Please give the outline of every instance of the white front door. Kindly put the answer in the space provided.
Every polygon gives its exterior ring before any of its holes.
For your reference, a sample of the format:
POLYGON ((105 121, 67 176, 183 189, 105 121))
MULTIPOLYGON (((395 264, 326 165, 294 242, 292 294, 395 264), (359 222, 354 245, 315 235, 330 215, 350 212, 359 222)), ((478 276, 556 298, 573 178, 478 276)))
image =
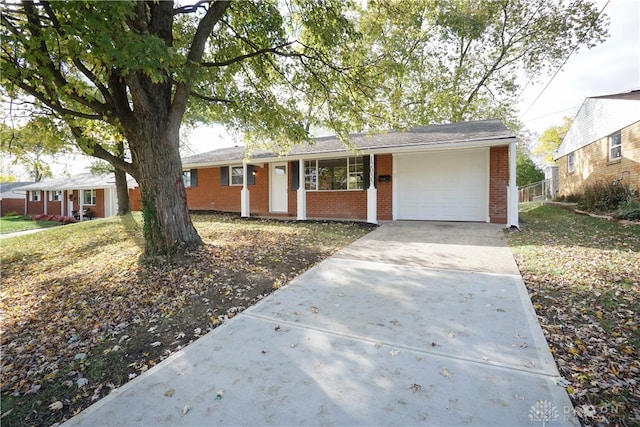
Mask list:
POLYGON ((270 165, 270 212, 288 212, 288 202, 287 193, 288 185, 287 163, 275 163, 270 165))

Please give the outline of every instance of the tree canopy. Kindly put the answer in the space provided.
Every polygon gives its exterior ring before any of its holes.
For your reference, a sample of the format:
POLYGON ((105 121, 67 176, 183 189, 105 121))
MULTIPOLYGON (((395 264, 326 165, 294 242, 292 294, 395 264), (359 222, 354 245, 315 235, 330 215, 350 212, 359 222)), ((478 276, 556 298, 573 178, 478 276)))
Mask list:
POLYGON ((553 164, 553 158, 556 151, 562 142, 573 122, 573 118, 568 117, 564 117, 561 125, 552 126, 548 128, 538 137, 538 141, 533 153, 539 156, 543 156, 543 160, 548 164, 553 164))
POLYGON ((581 47, 590 47, 604 40, 607 35, 607 19, 598 13, 595 4, 586 0, 568 2, 553 0, 369 0, 359 23, 372 56, 380 66, 377 83, 379 103, 376 112, 386 126, 397 127, 481 119, 499 118, 516 130, 519 126, 515 102, 521 91, 523 81, 530 79, 534 81, 559 66, 572 51, 581 47))

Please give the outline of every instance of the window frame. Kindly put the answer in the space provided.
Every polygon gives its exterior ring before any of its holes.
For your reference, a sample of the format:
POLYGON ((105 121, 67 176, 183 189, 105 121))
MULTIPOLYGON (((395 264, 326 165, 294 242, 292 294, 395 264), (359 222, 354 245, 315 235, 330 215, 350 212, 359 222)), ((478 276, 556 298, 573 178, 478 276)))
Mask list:
POLYGON ((97 202, 97 190, 95 189, 91 189, 87 190, 83 190, 83 206, 95 206, 97 202), (87 194, 89 194, 89 197, 92 202, 87 202, 87 194))
POLYGON ((612 134, 607 137, 608 143, 608 157, 609 161, 619 161, 622 157, 622 143, 621 132, 619 131, 612 134), (615 149, 617 152, 617 156, 614 157, 612 154, 615 149), (616 140, 617 144, 613 145, 616 140))
POLYGON ((41 190, 30 190, 29 193, 29 201, 34 202, 39 202, 42 200, 41 195, 41 190))
POLYGON ((244 184, 244 166, 242 165, 231 165, 233 166, 229 166, 229 185, 232 186, 243 186, 244 184), (234 182, 234 178, 238 178, 239 177, 241 179, 240 183, 234 182), (234 175, 234 170, 240 170, 240 174, 238 175, 239 174, 234 175))
POLYGON ((52 190, 54 191, 49 191, 49 201, 56 202, 58 202, 62 200, 63 199, 62 194, 62 190, 52 190))
POLYGON ((304 174, 305 178, 304 185, 305 191, 361 191, 365 189, 364 180, 365 182, 364 159, 360 156, 352 156, 348 157, 313 159, 303 161, 305 170, 304 174), (346 188, 333 188, 336 183, 335 178, 335 171, 332 169, 337 166, 321 166, 321 162, 331 162, 335 163, 339 161, 344 161, 344 165, 338 166, 344 168, 345 182, 346 188), (318 172, 324 168, 331 168, 331 188, 320 188, 322 179, 318 176, 318 172))
POLYGON ((575 152, 572 152, 568 154, 567 159, 567 172, 569 173, 573 173, 575 169, 575 152))

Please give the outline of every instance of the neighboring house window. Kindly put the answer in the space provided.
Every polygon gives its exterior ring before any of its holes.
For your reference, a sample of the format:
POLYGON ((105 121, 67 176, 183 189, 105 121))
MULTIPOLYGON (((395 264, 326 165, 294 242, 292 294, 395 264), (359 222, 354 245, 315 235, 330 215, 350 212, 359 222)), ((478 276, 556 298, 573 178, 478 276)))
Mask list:
POLYGON ((184 186, 187 187, 197 187, 198 183, 197 182, 197 169, 191 169, 193 170, 185 171, 183 173, 183 178, 184 186))
POLYGON ((84 197, 83 204, 86 205, 95 205, 96 203, 96 192, 95 188, 90 190, 84 190, 84 197))
POLYGON ((29 191, 29 201, 37 202, 41 200, 41 193, 38 189, 38 191, 29 191))
POLYGON ((363 163, 362 158, 353 157, 347 158, 305 161, 305 189, 310 190, 352 190, 363 189, 363 163))
POLYGON ((614 134, 609 136, 609 160, 616 160, 621 158, 621 148, 622 142, 621 138, 621 134, 622 133, 618 132, 614 134))
POLYGON ((61 201, 62 199, 62 191, 60 190, 55 190, 57 191, 53 191, 49 192, 49 200, 52 201, 61 201))
POLYGON ((575 160, 575 153, 569 153, 568 156, 568 166, 567 171, 570 173, 574 171, 575 164, 574 166, 575 160))
POLYGON ((244 177, 244 170, 243 166, 230 166, 231 185, 243 185, 244 177))

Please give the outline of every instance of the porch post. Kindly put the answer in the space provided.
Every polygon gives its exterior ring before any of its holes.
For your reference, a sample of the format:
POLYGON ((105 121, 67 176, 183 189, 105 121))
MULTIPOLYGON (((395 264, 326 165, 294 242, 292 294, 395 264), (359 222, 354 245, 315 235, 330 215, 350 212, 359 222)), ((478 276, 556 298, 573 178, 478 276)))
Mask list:
POLYGON ((48 213, 48 195, 49 191, 45 190, 43 192, 43 196, 44 212, 43 212, 46 216, 48 213))
POLYGON ((299 183, 297 193, 297 220, 307 220, 306 211, 306 201, 305 178, 305 167, 304 160, 300 158, 299 163, 299 183))
POLYGON ((246 162, 243 162, 243 186, 241 192, 241 217, 245 218, 250 217, 250 198, 249 191, 247 187, 247 182, 248 178, 247 176, 248 170, 246 162))
POLYGON ((79 200, 78 201, 79 207, 78 212, 79 216, 79 220, 82 221, 83 219, 83 213, 84 191, 85 190, 82 189, 78 190, 79 197, 78 195, 79 200))
POLYGON ((370 223, 377 224, 377 190, 375 186, 375 175, 374 154, 370 154, 369 188, 367 190, 367 222, 370 223))
POLYGON ((519 229, 518 204, 518 189, 516 183, 516 142, 511 142, 509 146, 509 184, 507 187, 507 219, 509 227, 515 227, 519 229))
POLYGON ((65 200, 66 202, 65 192, 64 190, 60 190, 60 210, 61 216, 65 216, 64 206, 65 200))

